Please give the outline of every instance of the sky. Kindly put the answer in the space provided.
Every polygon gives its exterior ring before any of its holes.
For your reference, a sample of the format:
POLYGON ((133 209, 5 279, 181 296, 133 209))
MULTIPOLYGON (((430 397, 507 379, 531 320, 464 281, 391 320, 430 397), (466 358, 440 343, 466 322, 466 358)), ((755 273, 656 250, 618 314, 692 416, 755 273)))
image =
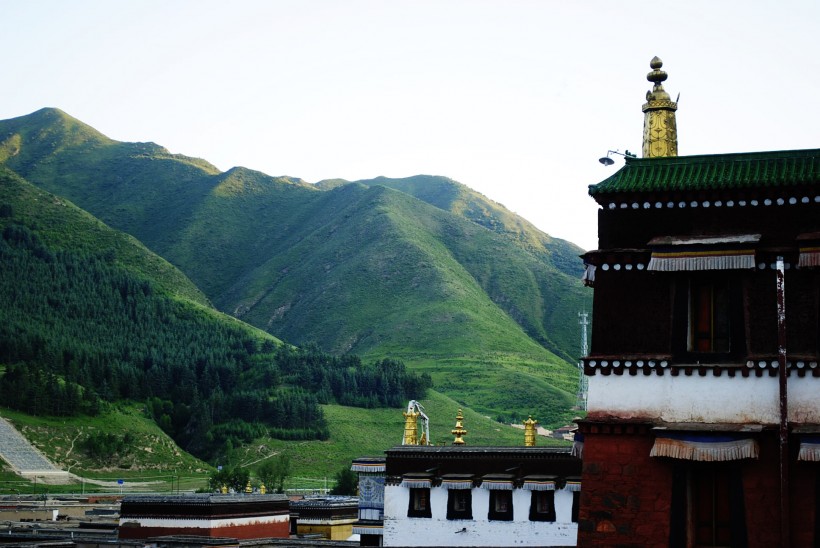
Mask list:
POLYGON ((680 94, 677 116, 680 155, 820 148, 820 30, 820 2, 733 0, 634 1, 588 0, 378 0, 231 0, 0 0, 0 46, 2 52, 0 120, 25 115, 44 107, 57 107, 117 141, 153 141, 176 153, 206 159, 223 171, 236 165, 313 182, 328 178, 359 179, 426 174, 448 176, 499 202, 550 235, 592 250, 597 247, 597 207, 586 190, 618 170, 623 159, 606 168, 597 161, 610 150, 640 152, 649 60, 659 55, 669 76, 664 86, 673 98, 680 94))

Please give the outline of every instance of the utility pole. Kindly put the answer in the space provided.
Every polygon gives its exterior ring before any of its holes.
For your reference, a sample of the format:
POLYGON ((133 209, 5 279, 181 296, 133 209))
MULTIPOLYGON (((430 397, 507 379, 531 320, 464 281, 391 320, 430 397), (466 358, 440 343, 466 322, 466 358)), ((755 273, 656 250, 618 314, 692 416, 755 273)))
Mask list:
MULTIPOLYGON (((583 370, 583 362, 579 358, 578 365, 579 375, 578 388, 576 402, 576 408, 580 410, 586 411, 587 407, 587 379, 583 370)), ((588 328, 589 324, 587 311, 578 312, 579 322, 581 326, 582 341, 581 348, 581 357, 587 356, 588 352, 588 328)))

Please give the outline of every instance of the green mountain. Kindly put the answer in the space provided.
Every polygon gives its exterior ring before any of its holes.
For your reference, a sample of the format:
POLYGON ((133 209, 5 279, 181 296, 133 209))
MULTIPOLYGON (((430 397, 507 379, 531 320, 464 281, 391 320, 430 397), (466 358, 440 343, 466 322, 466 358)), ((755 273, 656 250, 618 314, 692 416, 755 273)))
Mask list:
POLYGON ((577 373, 573 365, 578 338, 576 312, 591 305, 580 283, 579 247, 547 236, 494 202, 447 178, 425 176, 399 180, 381 179, 351 183, 334 181, 311 185, 297 179, 270 176, 240 167, 221 173, 205 161, 172 154, 154 143, 122 143, 111 140, 57 109, 44 109, 27 116, 0 122, 0 162, 39 187, 68 199, 113 227, 129 233, 184 272, 216 307, 295 345, 314 342, 326 351, 403 359, 410 366, 430 373, 435 383, 462 404, 489 414, 534 413, 546 424, 561 422, 569 416, 577 373))
POLYGON ((266 333, 212 308, 204 296, 182 273, 131 237, 112 229, 63 198, 37 188, 0 165, 0 359, 0 399, 3 405, 33 415, 69 416, 103 414, 111 402, 129 399, 146 403, 145 413, 183 448, 205 459, 229 454, 232 447, 269 434, 281 439, 327 439, 329 432, 320 404, 336 403, 364 407, 401 407, 408 398, 425 392, 430 380, 407 373, 403 364, 388 360, 365 365, 355 356, 335 358, 313 348, 293 349, 266 333))

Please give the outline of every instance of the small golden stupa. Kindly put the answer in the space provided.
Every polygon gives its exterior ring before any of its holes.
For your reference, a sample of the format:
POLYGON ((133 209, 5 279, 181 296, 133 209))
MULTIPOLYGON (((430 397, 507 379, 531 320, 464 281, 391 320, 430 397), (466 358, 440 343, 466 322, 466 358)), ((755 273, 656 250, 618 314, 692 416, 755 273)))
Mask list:
POLYGON ((455 437, 453 444, 456 445, 465 445, 463 438, 468 432, 463 428, 463 421, 464 419, 461 407, 460 409, 459 407, 456 418, 456 423, 455 427, 451 432, 455 437))
POLYGON ((537 421, 533 420, 531 414, 527 420, 523 421, 524 429, 524 435, 525 443, 524 441, 526 447, 531 447, 535 446, 537 421))

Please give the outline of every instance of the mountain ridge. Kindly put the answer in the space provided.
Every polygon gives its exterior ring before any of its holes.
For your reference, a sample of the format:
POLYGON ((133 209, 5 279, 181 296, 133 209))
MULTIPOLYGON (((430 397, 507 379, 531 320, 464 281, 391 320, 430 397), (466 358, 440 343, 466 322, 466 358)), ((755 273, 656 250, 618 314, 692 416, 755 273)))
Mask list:
POLYGON ((315 342, 327 350, 379 357, 394 355, 409 362, 448 359, 492 363, 515 379, 523 370, 560 386, 567 409, 571 404, 577 327, 574 322, 575 311, 591 307, 580 283, 579 247, 544 234, 524 220, 461 183, 435 176, 346 182, 338 180, 312 185, 294 177, 275 177, 240 166, 222 173, 204 160, 173 155, 154 143, 117 143, 60 111, 45 109, 30 115, 0 122, 0 150, 14 151, 0 161, 38 186, 73 201, 109 225, 132 235, 184 272, 217 307, 295 344, 315 342), (60 145, 59 135, 71 135, 60 145))

